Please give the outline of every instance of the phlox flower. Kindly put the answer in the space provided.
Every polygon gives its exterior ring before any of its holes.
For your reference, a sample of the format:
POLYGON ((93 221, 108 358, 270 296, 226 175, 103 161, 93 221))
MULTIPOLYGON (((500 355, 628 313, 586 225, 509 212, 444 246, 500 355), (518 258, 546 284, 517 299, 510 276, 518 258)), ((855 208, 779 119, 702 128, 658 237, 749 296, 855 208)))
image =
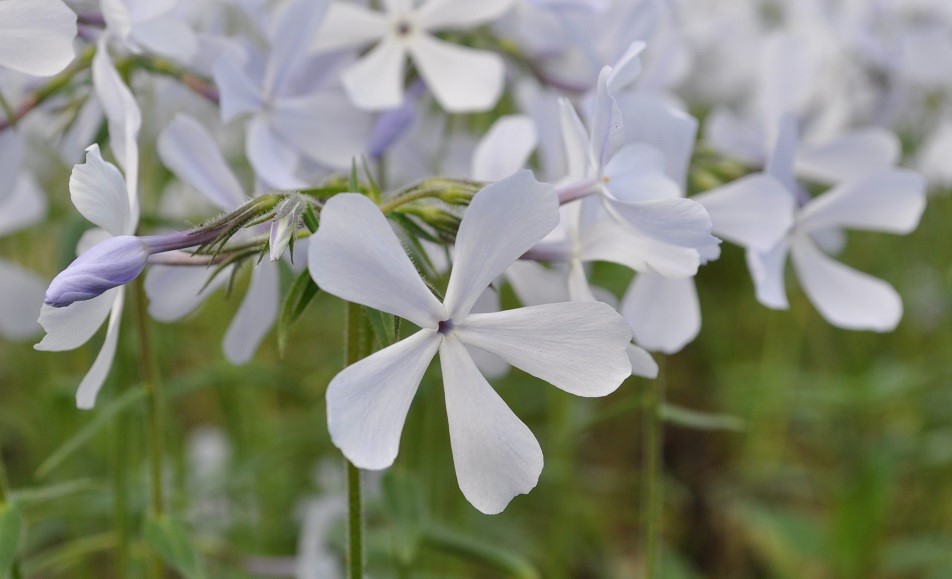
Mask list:
POLYGON ((60 0, 6 0, 0 3, 0 65, 27 74, 37 76, 49 76, 62 71, 74 58, 73 41, 77 34, 76 15, 60 0))
POLYGON ((342 370, 327 389, 328 424, 333 442, 359 468, 378 470, 391 466, 398 452, 400 437, 409 406, 428 365, 439 350, 457 481, 464 495, 481 513, 499 514, 515 495, 526 493, 536 485, 544 461, 537 439, 508 407, 479 372, 465 346, 476 346, 562 389, 581 396, 603 396, 615 390, 632 371, 626 352, 632 333, 622 318, 609 306, 600 302, 551 304, 476 315, 470 310, 488 285, 558 224, 558 201, 551 187, 536 182, 527 170, 480 190, 463 216, 456 241, 454 263, 444 301, 440 303, 423 282, 382 213, 368 198, 354 194, 336 195, 325 205, 309 254, 309 268, 318 286, 333 295, 405 318, 421 328, 417 333, 342 370))
POLYGON ((915 230, 924 209, 926 200, 924 180, 918 174, 902 169, 873 169, 868 174, 845 180, 818 197, 809 198, 793 177, 797 144, 797 126, 791 115, 782 122, 776 148, 768 169, 795 200, 793 222, 780 241, 767 250, 748 249, 748 265, 755 283, 757 298, 763 304, 774 309, 786 309, 788 305, 784 280, 784 272, 787 256, 791 256, 797 276, 808 298, 828 322, 841 328, 884 332, 894 329, 902 317, 902 301, 895 289, 886 282, 852 269, 831 258, 827 253, 837 251, 843 244, 843 230, 856 229, 904 234, 915 230))
MULTIPOLYGON (((93 407, 98 393, 108 373, 116 352, 120 322, 124 305, 125 293, 123 287, 115 287, 94 298, 58 308, 44 303, 39 320, 47 335, 35 346, 36 350, 59 351, 74 349, 87 342, 108 317, 108 323, 105 341, 93 365, 80 384, 76 397, 78 407, 86 409, 93 407)), ((86 162, 74 167, 70 180, 70 190, 72 202, 80 213, 100 228, 85 236, 81 246, 87 246, 92 238, 104 239, 113 236, 131 235, 135 231, 139 216, 135 185, 125 179, 115 166, 103 160, 98 145, 92 145, 87 150, 86 162)))
POLYGON ((132 0, 101 0, 102 11, 107 27, 107 34, 117 38, 134 50, 143 49, 186 62, 192 59, 198 49, 198 41, 195 34, 184 20, 174 12, 181 0, 151 0, 147 2, 132 0))
POLYGON ((341 74, 342 81, 354 103, 361 108, 372 110, 395 108, 402 103, 405 61, 408 55, 440 105, 448 112, 467 112, 487 110, 494 105, 502 93, 505 69, 502 59, 494 53, 455 45, 436 38, 433 33, 440 30, 468 29, 494 20, 511 8, 515 0, 428 0, 416 6, 416 0, 384 0, 383 5, 386 13, 382 14, 348 2, 334 1, 330 6, 322 26, 314 37, 313 48, 320 52, 359 47, 379 41, 365 56, 341 74))

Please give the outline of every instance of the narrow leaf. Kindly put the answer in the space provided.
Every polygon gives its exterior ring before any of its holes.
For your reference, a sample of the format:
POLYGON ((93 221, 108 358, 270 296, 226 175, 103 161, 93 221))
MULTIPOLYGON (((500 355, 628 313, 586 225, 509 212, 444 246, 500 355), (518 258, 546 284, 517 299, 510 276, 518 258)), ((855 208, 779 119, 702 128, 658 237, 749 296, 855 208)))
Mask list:
POLYGON ((279 354, 283 357, 287 344, 290 327, 300 316, 305 310, 307 306, 320 291, 306 268, 295 279, 283 301, 279 314, 277 325, 277 333, 279 354))
POLYGON ((146 540, 165 561, 188 579, 198 579, 204 577, 197 554, 193 548, 187 529, 181 522, 164 515, 151 517, 145 522, 144 536, 146 540))
POLYGON ((22 529, 22 516, 20 512, 19 507, 14 504, 6 503, 8 504, 0 504, 0 576, 6 576, 13 565, 16 558, 17 549, 22 529))
POLYGON ((664 404, 660 411, 661 417, 665 421, 678 426, 700 430, 723 430, 739 432, 745 430, 745 422, 740 418, 728 415, 706 413, 670 404, 664 404))

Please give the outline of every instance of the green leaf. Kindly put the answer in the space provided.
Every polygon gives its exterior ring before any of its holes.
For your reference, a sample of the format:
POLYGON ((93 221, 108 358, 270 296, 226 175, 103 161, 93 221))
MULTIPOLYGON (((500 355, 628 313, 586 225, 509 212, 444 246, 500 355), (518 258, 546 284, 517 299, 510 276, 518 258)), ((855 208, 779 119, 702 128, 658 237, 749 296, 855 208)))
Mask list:
POLYGON ((153 516, 146 520, 144 532, 145 539, 166 562, 177 570, 188 579, 198 579, 204 577, 196 551, 193 549, 187 528, 183 523, 165 515, 153 516))
POLYGON ((371 308, 366 308, 367 316, 374 333, 382 348, 393 344, 396 340, 395 331, 394 316, 379 311, 371 308))
POLYGON ((384 505, 394 526, 392 535, 394 555, 400 564, 407 568, 411 568, 414 562, 422 540, 423 530, 426 525, 427 513, 421 490, 420 481, 407 474, 391 471, 382 478, 382 486, 384 505))
POLYGON ((305 225, 312 234, 317 232, 319 221, 312 205, 308 205, 305 209, 302 215, 302 219, 305 225))
POLYGON ((114 417, 135 405, 145 398, 145 391, 141 387, 129 390, 114 400, 103 406, 85 426, 77 432, 62 445, 40 465, 36 472, 36 477, 43 478, 85 444, 102 429, 109 424, 114 417))
POLYGON ((745 430, 745 422, 740 418, 728 415, 706 413, 666 403, 661 408, 660 413, 663 420, 675 425, 700 430, 723 430, 739 432, 745 430))
POLYGON ((40 487, 28 488, 21 488, 16 490, 11 493, 17 504, 26 507, 36 504, 63 498, 76 494, 101 489, 100 485, 98 485, 91 479, 79 479, 72 481, 40 487))
POLYGON ((0 576, 6 576, 15 562, 23 522, 19 507, 14 504, 9 503, 5 504, 0 504, 0 576))
POLYGON ((537 579, 542 576, 537 569, 524 557, 507 549, 487 543, 481 539, 473 537, 439 526, 431 525, 424 530, 424 540, 426 545, 441 552, 484 564, 506 573, 509 576, 524 579, 537 579))
POLYGON ((298 276, 292 284, 282 304, 279 314, 277 326, 277 332, 279 353, 282 357, 286 349, 290 327, 300 316, 307 306, 320 291, 310 274, 309 270, 305 269, 298 276))

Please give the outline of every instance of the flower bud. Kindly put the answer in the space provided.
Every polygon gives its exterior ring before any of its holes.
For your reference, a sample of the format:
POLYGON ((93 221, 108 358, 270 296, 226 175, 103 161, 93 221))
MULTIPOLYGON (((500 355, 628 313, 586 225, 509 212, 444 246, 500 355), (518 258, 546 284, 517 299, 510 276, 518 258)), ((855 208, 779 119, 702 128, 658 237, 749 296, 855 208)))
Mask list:
POLYGON ((96 245, 81 255, 52 280, 45 297, 45 303, 54 307, 65 307, 77 301, 88 300, 97 297, 108 290, 130 282, 138 276, 144 268, 151 252, 149 246, 143 239, 128 235, 123 235, 110 238, 96 245))

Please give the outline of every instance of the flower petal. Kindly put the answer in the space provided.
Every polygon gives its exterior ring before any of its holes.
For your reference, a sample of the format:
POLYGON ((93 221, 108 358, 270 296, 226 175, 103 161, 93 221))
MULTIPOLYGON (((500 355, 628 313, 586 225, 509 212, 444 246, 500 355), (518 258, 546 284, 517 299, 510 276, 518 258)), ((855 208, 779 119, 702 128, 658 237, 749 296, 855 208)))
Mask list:
MULTIPOLYGON (((332 197, 322 210, 320 227, 312 237, 309 252, 309 270, 316 283, 325 291, 346 300, 358 303, 405 318, 418 326, 435 328, 445 315, 444 308, 423 282, 386 219, 374 203, 364 196, 356 194, 343 194, 332 197)), ((488 286, 488 281, 479 291, 488 286)))
POLYGON ((431 329, 424 329, 401 341, 375 353, 344 369, 331 382, 326 391, 328 428, 333 442, 354 465, 363 469, 379 470, 391 466, 398 453, 401 434, 410 405, 426 369, 432 360, 441 342, 441 336, 431 329))
POLYGON ((199 49, 198 38, 192 28, 178 16, 170 15, 149 20, 135 25, 132 30, 132 36, 135 42, 149 51, 182 63, 188 63, 192 61, 199 49))
POLYGON ((145 276, 145 290, 149 300, 149 314, 158 321, 167 322, 177 321, 193 311, 212 293, 227 282, 231 274, 231 269, 222 272, 206 287, 211 272, 204 267, 152 265, 145 276))
POLYGON ((39 321, 46 333, 42 341, 34 346, 35 350, 50 351, 61 351, 74 349, 87 342, 98 329, 106 319, 117 298, 116 294, 121 291, 121 288, 114 288, 95 298, 86 301, 76 302, 67 307, 57 308, 44 304, 41 310, 39 321))
POLYGON ((669 278, 688 277, 695 275, 700 263, 698 251, 694 249, 667 244, 642 235, 614 219, 604 219, 595 224, 581 239, 578 251, 583 261, 601 261, 619 264, 638 272, 655 272, 669 278))
POLYGON ((69 184, 71 199, 78 211, 91 222, 114 235, 122 235, 131 229, 129 200, 123 176, 115 166, 103 160, 98 144, 93 144, 86 151, 86 163, 74 165, 70 178, 69 184))
POLYGON ((271 113, 271 125, 276 133, 303 155, 324 165, 339 168, 350 168, 353 159, 360 157, 366 147, 372 127, 370 115, 356 109, 342 92, 325 91, 303 97, 282 99, 271 113))
POLYGON ((719 241, 710 234, 712 226, 710 217, 702 205, 692 200, 681 198, 657 199, 632 203, 606 198, 606 207, 621 220, 630 225, 639 233, 661 242, 681 247, 700 249, 718 245, 719 241))
POLYGON ((648 350, 671 354, 678 352, 698 335, 701 327, 701 312, 695 284, 693 278, 677 279, 669 279, 653 274, 639 274, 632 282, 623 298, 621 308, 622 314, 632 328, 636 343, 648 350))
POLYGON ((603 396, 613 392, 631 373, 631 367, 625 351, 631 339, 631 331, 624 319, 607 304, 593 301, 547 304, 485 314, 471 314, 457 324, 452 333, 465 343, 476 346, 496 355, 513 365, 568 392, 585 397, 603 396))
POLYGON ((566 280, 566 272, 561 270, 547 268, 537 262, 519 260, 512 264, 506 271, 506 277, 520 303, 526 306, 570 301, 566 280))
POLYGON ((767 161, 765 172, 775 178, 783 184, 792 195, 797 187, 794 175, 794 165, 799 139, 799 132, 796 117, 791 113, 787 113, 780 118, 779 127, 773 149, 767 161))
POLYGON ((762 173, 743 177, 725 185, 692 197, 706 208, 712 220, 714 235, 743 247, 766 252, 776 245, 787 233, 793 225, 796 209, 796 203, 783 184, 770 175, 762 173))
POLYGON ((477 146, 473 156, 471 177, 475 180, 489 182, 503 179, 524 168, 538 142, 533 120, 528 115, 508 115, 499 118, 490 128, 477 146))
POLYGON ((632 375, 635 376, 654 379, 658 377, 659 368, 657 364, 648 352, 642 348, 631 343, 628 347, 627 352, 632 368, 632 375))
POLYGON ((402 44, 391 38, 386 38, 354 64, 341 74, 341 80, 355 106, 367 110, 380 110, 397 108, 403 101, 403 88, 406 50, 402 44))
POLYGON ((261 87, 252 74, 252 62, 251 55, 239 45, 229 45, 216 60, 213 67, 213 75, 220 94, 221 121, 227 122, 242 114, 256 112, 264 108, 264 98, 261 87))
POLYGON ((696 140, 698 124, 697 119, 685 112, 676 108, 659 96, 635 91, 630 91, 619 98, 619 103, 624 115, 625 132, 627 140, 646 144, 655 148, 664 154, 664 173, 677 184, 680 190, 684 190, 687 174, 696 140))
POLYGON ((580 181, 593 178, 597 171, 597 167, 589 137, 577 112, 568 99, 562 97, 559 101, 560 122, 562 136, 565 146, 565 154, 569 181, 580 181))
POLYGON ((798 152, 795 165, 798 173, 807 178, 829 183, 836 183, 865 176, 874 171, 888 168, 899 162, 901 151, 901 145, 894 133, 876 126, 846 134, 820 145, 802 147, 798 152))
POLYGON ((378 12, 369 10, 365 7, 342 1, 333 1, 328 7, 318 32, 313 36, 310 49, 317 52, 324 52, 363 46, 384 37, 389 31, 388 19, 378 12))
POLYGON ((481 0, 477 2, 462 0, 428 0, 419 7, 416 15, 418 23, 426 30, 443 29, 462 29, 474 27, 495 20, 511 9, 517 0, 481 0))
POLYGON ((0 199, 0 236, 15 232, 40 222, 46 215, 48 204, 45 196, 41 191, 38 184, 34 178, 28 174, 22 173, 16 177, 11 192, 6 198, 0 199))
POLYGON ((409 45, 409 50, 418 71, 443 109, 451 113, 475 112, 488 110, 494 106, 502 94, 505 77, 504 61, 496 53, 450 44, 425 33, 417 36, 409 45))
POLYGON ((232 364, 241 365, 250 361, 262 340, 274 324, 278 314, 280 295, 278 265, 269 261, 262 261, 253 271, 250 285, 239 309, 224 336, 223 349, 225 356, 232 364))
POLYGON ((785 268, 789 244, 788 240, 783 240, 767 252, 761 252, 749 249, 746 253, 747 264, 754 282, 757 299, 762 304, 773 309, 785 309, 789 308, 785 287, 785 268))
POLYGON ((528 493, 536 485, 543 466, 543 456, 538 442, 526 425, 520 421, 479 372, 460 340, 450 335, 440 345, 440 356, 453 457, 458 483, 463 494, 474 507, 485 514, 499 514, 516 495, 528 493))
POLYGON ((215 141, 204 127, 189 115, 179 114, 160 135, 158 141, 158 152, 163 162, 178 178, 192 186, 207 199, 223 210, 230 211, 242 204, 247 198, 239 182, 225 161, 215 141))
POLYGON ((666 175, 665 159, 661 151, 645 144, 635 143, 623 147, 609 159, 603 170, 607 182, 606 187, 615 199, 627 202, 636 202, 680 197, 681 193, 676 183, 666 175))
POLYGON ((0 65, 34 76, 49 76, 62 71, 74 58, 73 41, 77 34, 76 15, 61 0, 6 0, 0 3, 0 65))
POLYGON ((121 321, 124 302, 124 293, 121 289, 114 295, 105 338, 99 353, 90 369, 79 386, 76 395, 77 407, 81 409, 90 409, 94 407, 97 396, 111 368, 117 348, 119 327, 121 321))
POLYGON ((264 116, 256 116, 250 121, 246 142, 246 154, 258 177, 272 187, 288 190, 305 188, 307 184, 295 174, 299 153, 295 150, 276 133, 264 116))
POLYGON ((444 302, 450 317, 466 314, 486 287, 521 256, 557 226, 559 219, 558 200, 553 188, 535 180, 530 171, 523 170, 478 192, 465 212, 457 234, 454 262, 444 302))
POLYGON ((926 205, 925 180, 915 172, 899 169, 887 169, 838 185, 826 193, 813 199, 804 206, 798 220, 805 232, 831 228, 849 228, 882 231, 903 234, 909 233, 916 228, 926 205))
POLYGON ((901 320, 903 308, 901 298, 892 286, 881 280, 850 268, 824 254, 807 237, 799 237, 792 243, 791 252, 794 266, 803 289, 814 305, 827 321, 836 326, 847 329, 884 332, 893 330, 901 320))
POLYGON ((37 321, 42 306, 46 282, 35 274, 24 269, 13 263, 0 259, 0 294, 3 298, 0 302, 0 336, 9 339, 17 340, 29 338, 38 333, 41 329, 37 321))

